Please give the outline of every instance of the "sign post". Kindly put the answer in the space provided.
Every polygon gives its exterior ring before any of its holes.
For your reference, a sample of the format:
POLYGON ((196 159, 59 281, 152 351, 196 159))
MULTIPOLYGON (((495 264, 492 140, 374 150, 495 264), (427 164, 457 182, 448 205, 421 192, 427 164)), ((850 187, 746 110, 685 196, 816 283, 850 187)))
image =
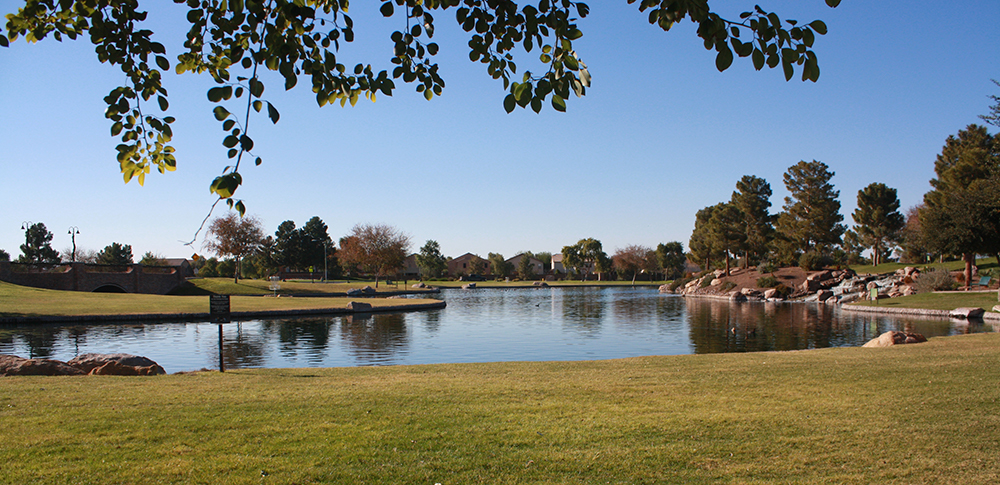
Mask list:
POLYGON ((870 290, 870 299, 876 301, 876 305, 878 305, 878 301, 879 291, 877 287, 875 287, 870 290))
POLYGON ((225 372, 223 345, 223 324, 230 322, 231 307, 230 306, 230 295, 210 295, 210 320, 218 324, 219 336, 219 362, 220 372, 225 372))

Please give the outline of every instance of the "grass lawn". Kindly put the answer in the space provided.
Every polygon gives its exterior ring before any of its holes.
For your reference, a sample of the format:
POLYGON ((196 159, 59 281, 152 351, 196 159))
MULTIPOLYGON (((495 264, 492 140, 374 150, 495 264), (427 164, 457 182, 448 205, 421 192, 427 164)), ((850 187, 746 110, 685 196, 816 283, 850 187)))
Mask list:
MULTIPOLYGON (((877 306, 888 308, 905 308, 951 310, 961 307, 978 307, 989 311, 998 303, 998 294, 996 290, 985 292, 947 292, 925 293, 889 299, 882 299, 877 301, 877 306)), ((876 301, 862 301, 851 304, 859 306, 876 306, 876 301)))
POLYGON ((591 362, 505 363, 321 369, 285 369, 199 373, 151 377, 2 377, 0 473, 5 483, 141 484, 188 483, 269 484, 349 483, 423 484, 514 483, 1000 483, 1000 392, 995 367, 1000 358, 1000 333, 934 338, 929 343, 882 349, 846 348, 788 352, 651 357, 591 362))
MULTIPOLYGON (((924 265, 907 263, 888 263, 880 264, 877 268, 871 265, 856 265, 849 267, 859 274, 882 274, 895 272, 897 270, 908 266, 920 268, 930 267, 943 268, 952 271, 964 270, 964 261, 958 261, 950 261, 942 263, 933 263, 924 265)), ((981 271, 998 267, 995 258, 979 258, 976 262, 981 271)))
MULTIPOLYGON (((61 291, 24 287, 0 281, 0 317, 27 316, 65 316, 88 315, 205 313, 210 309, 207 296, 178 296, 135 294, 95 293, 61 291)), ((267 298, 260 296, 233 296, 231 300, 231 312, 343 308, 351 301, 363 301, 371 303, 373 307, 396 306, 432 302, 437 300, 423 299, 329 298, 267 298)))
MULTIPOLYGON (((273 293, 269 288, 270 282, 265 280, 243 279, 237 284, 230 278, 196 278, 188 281, 194 286, 182 289, 179 293, 203 295, 212 294, 247 295, 262 295, 273 293)), ((368 286, 375 287, 375 281, 332 281, 328 283, 295 280, 280 282, 279 294, 288 294, 345 293, 349 290, 368 286)), ((381 280, 377 291, 383 292, 404 291, 421 291, 411 287, 419 280, 393 280, 394 284, 387 284, 381 280)), ((620 286, 630 286, 632 281, 599 281, 591 280, 586 282, 571 281, 545 282, 550 286, 584 285, 601 286, 611 285, 620 286)), ((522 286, 531 288, 535 281, 484 281, 474 283, 481 288, 522 286)), ((445 288, 458 288, 470 282, 454 281, 426 281, 427 286, 445 288)), ((659 285, 665 282, 636 281, 637 285, 659 285)))
MULTIPOLYGON (((446 288, 459 288, 463 285, 470 283, 475 283, 478 288, 523 286, 530 287, 534 286, 535 281, 512 281, 508 282, 492 281, 474 282, 452 281, 434 281, 425 283, 431 286, 446 288)), ((631 280, 617 281, 602 281, 590 280, 586 281, 572 280, 566 280, 562 281, 546 281, 545 283, 550 286, 632 286, 631 280)), ((636 281, 635 285, 661 285, 670 281, 636 281)))

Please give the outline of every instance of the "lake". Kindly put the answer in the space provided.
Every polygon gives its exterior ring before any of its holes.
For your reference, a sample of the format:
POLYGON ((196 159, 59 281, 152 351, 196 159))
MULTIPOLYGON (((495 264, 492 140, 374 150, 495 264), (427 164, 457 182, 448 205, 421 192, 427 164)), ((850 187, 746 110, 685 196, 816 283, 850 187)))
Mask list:
MULTIPOLYGON (((609 359, 639 356, 809 349, 861 345, 886 330, 909 330, 930 337, 996 330, 991 325, 950 320, 848 313, 834 306, 810 303, 734 303, 661 294, 654 288, 611 287, 607 288, 452 289, 440 292, 448 304, 446 309, 409 313, 249 320, 222 325, 223 357, 227 368, 326 367, 508 361, 552 361, 609 359)), ((0 353, 66 360, 83 353, 126 353, 147 356, 171 372, 219 368, 219 325, 208 323, 116 323, 104 325, 80 324, 0 326, 0 353)))

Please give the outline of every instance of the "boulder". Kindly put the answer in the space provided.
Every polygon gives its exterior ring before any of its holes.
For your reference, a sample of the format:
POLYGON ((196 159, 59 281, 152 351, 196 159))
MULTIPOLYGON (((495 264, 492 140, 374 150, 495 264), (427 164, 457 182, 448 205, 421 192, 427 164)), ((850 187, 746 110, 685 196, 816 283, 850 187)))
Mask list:
POLYGON ((96 367, 89 371, 88 375, 105 375, 128 376, 139 376, 160 375, 165 374, 164 369, 155 363, 149 366, 136 366, 124 364, 111 360, 98 367, 96 367))
POLYGON ((370 303, 362 302, 358 302, 352 301, 347 304, 347 309, 357 312, 370 311, 372 310, 372 306, 370 303))
POLYGON ((427 286, 425 283, 421 282, 413 284, 412 287, 412 288, 423 289, 423 288, 427 288, 427 286))
POLYGON ((732 292, 729 296, 729 300, 733 302, 743 302, 747 301, 747 296, 740 292, 732 292))
POLYGON ((827 270, 823 270, 812 274, 807 277, 807 281, 821 281, 833 278, 832 277, 831 271, 827 270))
MULTIPOLYGON (((103 366, 109 362, 114 362, 122 366, 137 368, 150 368, 154 366, 160 370, 159 374, 165 374, 165 371, 154 361, 145 357, 122 353, 108 354, 87 353, 75 357, 67 362, 68 365, 78 368, 84 373, 91 374, 94 369, 103 366)), ((100 375, 152 375, 150 374, 139 374, 128 373, 124 374, 97 374, 100 375)))
POLYGON ((770 288, 763 291, 763 297, 766 299, 771 299, 776 297, 777 293, 777 289, 773 288, 770 288))
POLYGON ((819 290, 822 286, 819 280, 813 279, 808 279, 800 285, 800 290, 806 293, 813 293, 819 290))
POLYGON ((47 359, 26 359, 18 356, 10 355, 0 355, 0 376, 26 376, 33 375, 52 376, 75 375, 83 375, 86 373, 77 368, 60 361, 47 359))
POLYGON ((1000 305, 996 305, 991 309, 995 312, 1000 312, 1000 305))
POLYGON ((825 289, 818 292, 817 293, 817 297, 818 301, 823 302, 827 301, 828 300, 834 296, 833 292, 829 290, 825 289))
POLYGON ((475 289, 476 287, 476 283, 468 283, 462 285, 462 289, 475 289))
POLYGON ((670 285, 666 284, 662 285, 658 288, 659 293, 673 293, 670 289, 670 285))
POLYGON ((863 347, 871 348, 876 347, 887 347, 895 345, 926 342, 926 338, 921 334, 906 332, 888 331, 864 344, 863 347))
POLYGON ((550 286, 545 282, 543 281, 535 281, 537 282, 533 282, 533 286, 540 287, 546 287, 550 286))
POLYGON ((717 286, 722 284, 723 282, 723 280, 717 277, 710 282, 710 286, 717 286))
POLYGON ((985 312, 982 308, 970 307, 961 307, 950 311, 949 315, 954 318, 961 318, 970 319, 981 318, 985 312))

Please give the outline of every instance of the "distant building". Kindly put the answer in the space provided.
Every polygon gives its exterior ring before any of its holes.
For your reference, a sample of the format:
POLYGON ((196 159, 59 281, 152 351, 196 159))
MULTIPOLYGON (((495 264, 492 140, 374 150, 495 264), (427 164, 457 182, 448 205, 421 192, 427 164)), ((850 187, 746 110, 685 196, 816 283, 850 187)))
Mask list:
MULTIPOLYGON (((545 274, 547 271, 543 262, 536 258, 530 256, 529 261, 535 274, 540 276, 545 274)), ((507 263, 511 264, 515 272, 516 272, 519 267, 521 260, 525 255, 522 253, 506 260, 507 263)))
POLYGON ((551 261, 551 270, 555 273, 566 274, 567 271, 563 264, 563 255, 560 253, 552 254, 551 261))
POLYGON ((469 264, 473 258, 478 258, 483 259, 486 263, 484 273, 481 275, 490 275, 490 266, 487 260, 471 253, 466 253, 447 262, 448 274, 451 277, 456 277, 470 274, 469 264))
POLYGON ((402 274, 402 278, 419 278, 420 274, 420 271, 416 261, 417 254, 413 253, 405 258, 404 263, 402 274))

